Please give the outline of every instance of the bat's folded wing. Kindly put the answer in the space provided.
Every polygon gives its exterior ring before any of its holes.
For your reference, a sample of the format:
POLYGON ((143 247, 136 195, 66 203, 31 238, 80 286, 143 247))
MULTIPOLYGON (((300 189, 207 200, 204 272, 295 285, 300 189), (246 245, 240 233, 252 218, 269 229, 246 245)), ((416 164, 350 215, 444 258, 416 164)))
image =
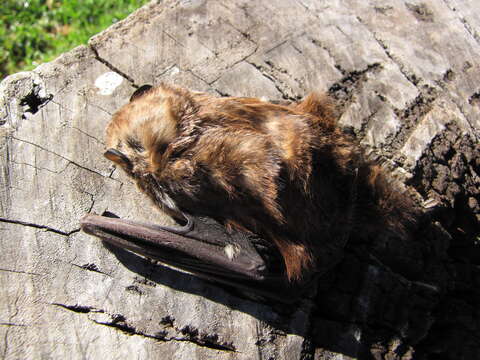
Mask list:
POLYGON ((170 227, 143 223, 117 218, 88 214, 81 221, 82 230, 111 244, 192 273, 200 277, 219 282, 262 296, 275 299, 284 302, 292 302, 298 299, 300 284, 293 284, 287 281, 280 256, 272 245, 250 233, 238 231, 227 231, 224 226, 212 219, 201 217, 195 217, 184 215, 185 220, 184 224, 177 227, 170 227))

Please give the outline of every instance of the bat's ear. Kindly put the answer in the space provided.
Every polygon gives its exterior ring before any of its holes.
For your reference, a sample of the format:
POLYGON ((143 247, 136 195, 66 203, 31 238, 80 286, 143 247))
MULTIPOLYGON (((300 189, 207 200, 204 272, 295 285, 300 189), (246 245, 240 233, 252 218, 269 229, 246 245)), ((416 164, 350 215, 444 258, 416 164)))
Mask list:
POLYGON ((148 84, 144 85, 143 85, 136 90, 131 96, 130 98, 130 102, 141 96, 150 90, 153 86, 148 84))
POLYGON ((112 148, 109 148, 104 154, 105 157, 111 161, 121 166, 126 169, 130 169, 132 166, 132 164, 129 158, 121 152, 116 149, 112 148))

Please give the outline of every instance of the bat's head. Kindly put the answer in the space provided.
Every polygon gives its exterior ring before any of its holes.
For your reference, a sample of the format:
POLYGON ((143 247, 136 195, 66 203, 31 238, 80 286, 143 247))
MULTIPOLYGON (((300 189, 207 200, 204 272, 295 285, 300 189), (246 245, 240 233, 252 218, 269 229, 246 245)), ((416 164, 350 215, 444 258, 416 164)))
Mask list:
POLYGON ((123 169, 130 177, 134 179, 142 191, 148 195, 156 205, 171 215, 176 215, 177 209, 174 203, 162 190, 153 175, 161 169, 163 160, 167 157, 170 145, 174 144, 178 137, 183 117, 194 111, 194 103, 186 90, 165 86, 153 87, 149 85, 144 85, 135 91, 127 104, 115 113, 106 130, 106 140, 107 150, 103 155, 123 169))
POLYGON ((121 167, 128 174, 136 179, 154 171, 157 164, 169 145, 178 135, 179 113, 177 108, 179 100, 183 102, 184 98, 175 99, 173 90, 163 87, 153 88, 149 86, 143 86, 132 95, 129 103, 125 105, 118 111, 114 115, 106 130, 106 144, 108 149, 105 153, 106 157, 121 167))

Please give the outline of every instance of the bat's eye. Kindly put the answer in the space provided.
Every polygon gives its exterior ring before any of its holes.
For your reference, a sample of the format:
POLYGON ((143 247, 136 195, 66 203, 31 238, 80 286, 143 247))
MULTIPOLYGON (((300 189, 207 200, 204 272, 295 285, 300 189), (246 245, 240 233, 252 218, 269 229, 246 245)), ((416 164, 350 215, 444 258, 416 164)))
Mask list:
POLYGON ((139 88, 132 94, 130 98, 130 102, 141 96, 147 92, 152 88, 152 85, 145 84, 147 85, 143 85, 139 88))
POLYGON ((126 143, 127 143, 129 147, 137 152, 141 152, 145 150, 141 143, 139 141, 132 137, 127 137, 126 143))
POLYGON ((116 149, 112 148, 109 148, 104 154, 105 157, 115 163, 129 170, 132 166, 132 164, 129 158, 121 152, 116 149))

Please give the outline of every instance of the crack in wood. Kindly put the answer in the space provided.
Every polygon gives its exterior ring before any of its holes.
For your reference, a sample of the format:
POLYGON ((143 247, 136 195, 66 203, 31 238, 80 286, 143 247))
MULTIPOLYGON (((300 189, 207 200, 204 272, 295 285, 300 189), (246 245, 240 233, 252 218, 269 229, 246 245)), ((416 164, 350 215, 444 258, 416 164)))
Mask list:
POLYGON ((40 149, 44 151, 52 154, 68 162, 67 166, 62 170, 57 173, 63 173, 61 172, 65 171, 66 167, 71 164, 77 167, 104 178, 110 179, 118 182, 118 180, 102 174, 96 171, 85 166, 81 165, 74 161, 49 149, 45 148, 42 146, 24 139, 17 138, 13 136, 12 135, 11 139, 31 145, 40 149))
POLYGON ((367 80, 366 75, 370 73, 374 73, 382 68, 382 65, 379 63, 371 63, 373 64, 368 64, 366 68, 359 70, 355 70, 345 73, 343 77, 338 81, 331 85, 328 90, 328 94, 339 102, 338 105, 340 113, 349 104, 356 89, 359 85, 367 80))
POLYGON ((31 272, 26 271, 14 270, 2 268, 0 268, 0 271, 15 273, 20 274, 32 275, 37 276, 41 276, 42 274, 31 272))
POLYGON ((103 64, 111 70, 119 75, 124 78, 131 83, 134 87, 138 88, 140 86, 135 83, 134 79, 124 72, 106 60, 101 57, 98 52, 98 51, 94 45, 90 44, 89 43, 89 48, 90 48, 94 55, 96 60, 103 64))
POLYGON ((71 265, 72 265, 83 270, 85 270, 98 273, 109 277, 113 277, 111 275, 102 271, 98 269, 97 265, 93 263, 87 263, 82 265, 74 264, 76 263, 71 263, 71 265))
POLYGON ((182 342, 187 342, 210 349, 231 352, 236 352, 236 348, 230 343, 220 343, 218 334, 201 334, 198 329, 189 325, 185 326, 181 329, 176 328, 173 324, 175 320, 171 317, 164 317, 160 324, 176 331, 177 335, 173 336, 168 336, 168 331, 161 330, 153 334, 148 333, 138 329, 129 323, 124 315, 118 314, 108 314, 105 310, 96 308, 91 306, 86 306, 77 304, 73 305, 69 305, 60 303, 51 303, 51 305, 57 306, 70 311, 81 314, 100 313, 106 314, 112 319, 109 321, 102 321, 90 318, 88 319, 96 324, 113 328, 122 332, 128 335, 135 335, 163 342, 175 341, 182 342), (179 336, 180 333, 184 336, 179 336))
POLYGON ((24 324, 20 324, 5 322, 0 322, 0 326, 9 326, 20 327, 24 327, 29 326, 24 324))
MULTIPOLYGON (((59 172, 47 168, 39 167, 35 165, 29 163, 23 162, 17 162, 12 160, 12 161, 9 162, 16 165, 31 167, 35 169, 35 170, 46 171, 51 173, 58 174, 59 172)), ((37 174, 37 171, 34 172, 37 174)))
POLYGON ((357 16, 357 20, 364 26, 383 50, 387 57, 396 65, 403 76, 411 83, 418 88, 419 83, 424 80, 412 72, 409 73, 406 68, 406 65, 401 62, 398 57, 395 56, 390 50, 384 40, 379 38, 376 32, 371 30, 369 27, 363 20, 360 16, 357 16))
POLYGON ((79 232, 81 230, 80 228, 69 231, 68 232, 53 228, 49 226, 45 225, 37 224, 29 222, 18 220, 8 219, 4 218, 0 218, 0 222, 9 223, 13 224, 18 225, 35 228, 47 231, 47 232, 51 232, 64 236, 68 237, 75 233, 79 232))
MULTIPOLYGON (((298 100, 288 95, 287 94, 281 87, 277 82, 277 81, 281 81, 280 80, 271 75, 266 71, 264 66, 255 63, 253 62, 247 61, 245 62, 252 66, 257 70, 258 70, 263 77, 270 81, 281 95, 283 100, 291 100, 293 101, 298 100)), ((291 88, 290 91, 291 93, 291 88)))
POLYGON ((57 306, 65 309, 68 310, 79 313, 88 313, 93 312, 100 313, 104 313, 105 311, 101 309, 97 309, 93 307, 89 306, 77 305, 79 304, 72 305, 68 305, 60 303, 51 303, 51 305, 57 306))
MULTIPOLYGON (((457 17, 458 19, 462 24, 468 34, 479 44, 480 44, 480 35, 466 19, 464 15, 462 14, 463 15, 457 17)), ((456 8, 451 6, 448 1, 444 0, 443 1, 448 8, 455 14, 459 14, 460 11, 456 8)))

